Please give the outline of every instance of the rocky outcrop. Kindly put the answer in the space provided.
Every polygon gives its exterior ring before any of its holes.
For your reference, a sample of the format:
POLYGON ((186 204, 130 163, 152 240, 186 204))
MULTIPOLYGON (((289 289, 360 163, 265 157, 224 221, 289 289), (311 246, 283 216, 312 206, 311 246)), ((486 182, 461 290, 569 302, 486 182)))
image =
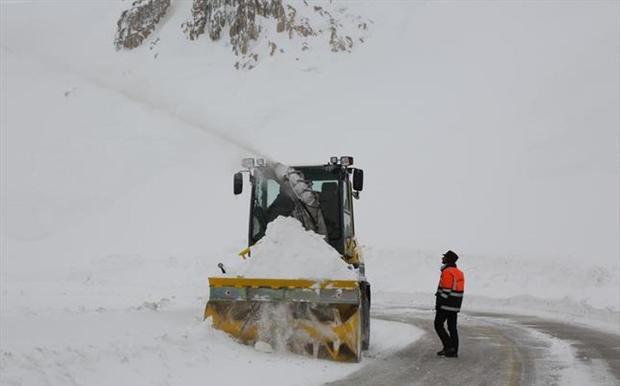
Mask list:
POLYGON ((286 23, 284 7, 281 0, 194 0, 192 8, 192 19, 184 25, 184 31, 192 41, 205 33, 214 41, 220 40, 224 28, 228 27, 230 40, 234 52, 238 55, 247 55, 250 41, 258 39, 261 29, 256 17, 271 18, 277 20, 277 32, 283 32, 286 23))
POLYGON ((131 49, 138 47, 144 42, 155 29, 157 25, 165 15, 170 5, 170 0, 136 0, 132 5, 130 9, 124 11, 121 15, 117 23, 117 29, 114 43, 117 50, 122 48, 131 49))
MULTIPOLYGON (((304 0, 193 0, 189 20, 182 24, 183 31, 190 40, 195 40, 206 34, 211 41, 227 40, 238 59, 234 65, 237 69, 250 69, 257 65, 261 57, 273 56, 284 51, 283 46, 302 53, 309 51, 316 45, 327 44, 331 52, 350 52, 356 44, 364 42, 368 22, 359 17, 347 13, 346 8, 336 5, 330 1, 316 1, 311 4, 304 0), (294 41, 292 45, 282 40, 294 41)), ((117 48, 134 48, 140 45, 153 30, 169 6, 171 0, 137 0, 130 10, 123 12, 119 21, 116 43, 117 48)))

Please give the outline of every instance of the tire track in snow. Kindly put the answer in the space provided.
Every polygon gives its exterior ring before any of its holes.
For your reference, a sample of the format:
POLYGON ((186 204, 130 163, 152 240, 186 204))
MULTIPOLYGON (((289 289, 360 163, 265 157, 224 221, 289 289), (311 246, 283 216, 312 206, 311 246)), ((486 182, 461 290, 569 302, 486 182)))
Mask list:
POLYGON ((478 317, 505 319, 511 319, 528 328, 534 329, 554 338, 564 341, 569 342, 574 349, 576 358, 585 364, 590 367, 603 367, 613 375, 620 385, 620 336, 612 333, 599 331, 582 326, 528 316, 513 315, 481 312, 472 312, 468 314, 478 317))

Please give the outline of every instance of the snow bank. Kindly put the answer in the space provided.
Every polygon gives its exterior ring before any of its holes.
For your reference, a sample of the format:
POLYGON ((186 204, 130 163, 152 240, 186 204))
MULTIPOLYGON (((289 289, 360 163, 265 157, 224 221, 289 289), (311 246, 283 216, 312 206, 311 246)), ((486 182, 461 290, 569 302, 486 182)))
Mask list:
MULTIPOLYGON (((147 307, 96 311, 47 311, 33 310, 28 313, 1 315, 0 323, 12 333, 3 338, 0 359, 0 385, 150 385, 159 384, 188 386, 209 384, 240 385, 263 384, 278 386, 295 386, 318 385, 345 377, 370 362, 384 359, 387 355, 412 343, 424 333, 416 327, 400 323, 373 320, 373 340, 363 362, 358 364, 339 363, 286 353, 262 353, 249 346, 235 343, 224 333, 214 329, 198 315, 198 303, 189 308, 174 300, 165 303, 155 311, 147 307)), ((119 297, 116 306, 121 306, 125 300, 119 297)))
MULTIPOLYGON (((619 333, 618 321, 620 317, 620 294, 618 290, 620 275, 617 264, 598 265, 588 261, 577 262, 557 259, 529 259, 521 257, 477 255, 463 252, 457 264, 465 272, 466 282, 463 308, 465 312, 474 310, 535 315, 547 318, 569 321, 619 333)), ((435 301, 434 292, 439 278, 442 252, 422 251, 418 250, 365 247, 366 273, 374 289, 374 307, 389 304, 411 306, 433 310, 435 301)))
POLYGON ((327 243, 322 236, 310 231, 305 230, 300 222, 292 217, 284 217, 280 216, 268 225, 265 236, 251 249, 251 258, 242 261, 228 273, 235 276, 262 278, 284 278, 357 280, 357 274, 353 267, 345 263, 341 258, 340 254, 327 243))
MULTIPOLYGON (((620 294, 618 290, 620 275, 617 264, 604 266, 587 261, 580 262, 545 259, 529 259, 521 257, 515 258, 507 256, 490 256, 460 253, 461 257, 457 263, 466 275, 466 296, 482 296, 495 299, 502 299, 520 296, 530 296, 547 299, 571 299, 575 302, 597 308, 619 311, 620 305, 620 294)), ((423 292, 433 293, 437 285, 441 263, 441 251, 436 252, 402 249, 387 249, 368 247, 364 249, 368 276, 375 286, 386 292, 404 292, 408 293, 423 292)))

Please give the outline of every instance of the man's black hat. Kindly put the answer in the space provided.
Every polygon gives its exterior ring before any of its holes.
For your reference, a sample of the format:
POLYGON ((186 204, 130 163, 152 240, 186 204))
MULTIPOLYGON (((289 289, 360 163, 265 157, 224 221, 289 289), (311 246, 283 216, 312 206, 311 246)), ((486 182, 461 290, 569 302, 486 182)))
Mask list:
POLYGON ((442 255, 447 258, 449 262, 456 262, 459 258, 459 257, 456 253, 451 250, 448 250, 447 252, 442 255))

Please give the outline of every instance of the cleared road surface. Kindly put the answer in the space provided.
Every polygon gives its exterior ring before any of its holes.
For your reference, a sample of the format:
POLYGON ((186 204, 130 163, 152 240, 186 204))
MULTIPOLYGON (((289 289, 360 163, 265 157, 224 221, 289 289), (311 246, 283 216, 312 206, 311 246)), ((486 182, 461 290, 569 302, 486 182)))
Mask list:
POLYGON ((433 313, 421 310, 387 307, 373 313, 373 318, 409 323, 424 330, 425 334, 416 342, 386 358, 369 364, 346 378, 328 385, 380 386, 385 385, 556 385, 620 385, 620 336, 591 329, 532 317, 501 314, 477 313, 462 313, 459 318, 459 328, 461 347, 458 358, 437 357, 435 353, 441 348, 433 328, 433 313))

